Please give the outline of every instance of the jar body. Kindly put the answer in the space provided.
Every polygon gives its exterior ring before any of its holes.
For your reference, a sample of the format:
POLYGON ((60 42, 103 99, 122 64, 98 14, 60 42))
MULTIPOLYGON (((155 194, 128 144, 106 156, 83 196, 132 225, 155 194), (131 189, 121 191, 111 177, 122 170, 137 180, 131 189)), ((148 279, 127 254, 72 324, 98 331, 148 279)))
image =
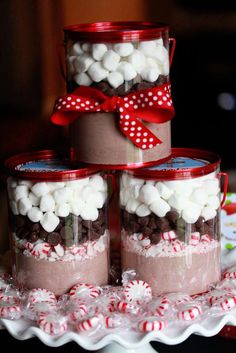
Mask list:
POLYGON ((171 292, 181 292, 191 294, 196 294, 206 291, 209 285, 220 281, 220 183, 217 171, 200 177, 182 180, 145 180, 123 173, 120 183, 120 197, 122 232, 122 270, 135 269, 139 277, 150 284, 155 294, 159 294, 171 292))
POLYGON ((100 285, 108 283, 109 234, 107 223, 107 209, 106 205, 107 193, 107 187, 106 182, 101 175, 96 174, 89 177, 72 180, 57 182, 33 181, 8 177, 9 215, 10 238, 13 256, 13 273, 18 285, 24 288, 45 288, 52 291, 58 295, 65 293, 75 284, 80 282, 100 285))

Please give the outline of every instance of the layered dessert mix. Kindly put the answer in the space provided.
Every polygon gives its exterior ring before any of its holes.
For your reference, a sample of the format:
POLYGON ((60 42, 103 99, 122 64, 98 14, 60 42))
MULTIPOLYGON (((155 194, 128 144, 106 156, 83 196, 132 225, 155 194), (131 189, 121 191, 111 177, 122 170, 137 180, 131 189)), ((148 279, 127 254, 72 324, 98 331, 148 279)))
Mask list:
POLYGON ((25 180, 8 179, 8 192, 10 200, 10 216, 12 249, 14 254, 14 270, 16 279, 19 286, 29 288, 35 288, 39 287, 49 289, 58 295, 66 292, 75 284, 79 282, 91 283, 99 285, 106 284, 108 280, 108 235, 105 205, 106 201, 107 187, 106 183, 101 176, 96 174, 90 177, 66 182, 33 182, 25 180))
POLYGON ((135 269, 139 277, 148 282, 152 287, 155 294, 170 292, 182 292, 190 294, 200 293, 206 291, 209 285, 216 282, 220 279, 220 227, 219 222, 220 192, 219 181, 215 173, 192 179, 169 181, 158 181, 135 178, 127 173, 122 173, 120 189, 120 198, 122 222, 122 270, 135 269))

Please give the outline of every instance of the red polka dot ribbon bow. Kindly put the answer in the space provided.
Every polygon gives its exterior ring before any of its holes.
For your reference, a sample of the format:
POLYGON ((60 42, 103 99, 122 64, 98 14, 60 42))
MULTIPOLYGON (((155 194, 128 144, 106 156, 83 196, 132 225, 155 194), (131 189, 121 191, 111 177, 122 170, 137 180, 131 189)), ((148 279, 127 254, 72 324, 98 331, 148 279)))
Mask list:
POLYGON ((144 150, 152 148, 163 142, 148 128, 148 124, 144 125, 143 121, 150 123, 164 123, 172 119, 174 115, 174 110, 171 98, 170 87, 170 83, 153 88, 134 92, 129 94, 124 97, 115 96, 111 97, 107 96, 96 88, 81 86, 71 93, 58 99, 55 104, 53 113, 51 119, 52 122, 59 125, 67 125, 71 123, 79 117, 78 113, 95 112, 119 112, 119 123, 120 129, 124 135, 128 138, 139 148, 144 150))

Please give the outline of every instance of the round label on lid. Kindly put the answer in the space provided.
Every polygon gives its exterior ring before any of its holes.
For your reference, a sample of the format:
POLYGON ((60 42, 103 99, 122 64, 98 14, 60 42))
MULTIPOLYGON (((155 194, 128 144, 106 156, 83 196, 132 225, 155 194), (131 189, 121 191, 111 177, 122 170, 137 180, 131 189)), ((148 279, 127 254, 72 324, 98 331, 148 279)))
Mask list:
POLYGON ((73 170, 75 169, 70 163, 68 160, 52 159, 41 159, 43 160, 31 161, 27 162, 23 164, 18 165, 14 168, 17 170, 27 172, 55 172, 73 170))
POLYGON ((171 158, 168 162, 155 166, 153 166, 145 169, 152 170, 178 170, 194 168, 198 168, 203 167, 209 164, 209 162, 201 159, 190 158, 186 157, 173 157, 175 158, 171 158))

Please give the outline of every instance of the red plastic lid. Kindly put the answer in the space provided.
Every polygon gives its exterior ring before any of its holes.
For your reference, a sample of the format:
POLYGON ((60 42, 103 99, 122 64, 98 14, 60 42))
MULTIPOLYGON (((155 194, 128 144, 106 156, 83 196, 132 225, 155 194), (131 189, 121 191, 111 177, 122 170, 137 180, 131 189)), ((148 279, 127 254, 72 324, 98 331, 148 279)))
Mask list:
POLYGON ((44 150, 40 151, 25 153, 14 156, 6 160, 5 165, 9 174, 13 176, 18 177, 23 179, 36 180, 51 181, 74 180, 92 175, 100 171, 99 170, 89 166, 89 167, 82 164, 74 166, 68 159, 63 158, 62 159, 58 153, 52 150, 44 150))
POLYGON ((119 22, 100 22, 83 24, 71 25, 64 28, 65 35, 72 40, 76 40, 89 42, 94 43, 103 42, 125 42, 145 40, 150 40, 157 39, 165 34, 169 32, 169 27, 165 23, 153 22, 131 21, 122 22, 118 21, 119 22))
POLYGON ((136 177, 145 179, 166 180, 178 180, 194 178, 202 176, 209 174, 218 170, 221 161, 219 156, 215 153, 198 149, 180 148, 173 148, 171 158, 165 163, 146 168, 132 170, 126 171, 136 177))

